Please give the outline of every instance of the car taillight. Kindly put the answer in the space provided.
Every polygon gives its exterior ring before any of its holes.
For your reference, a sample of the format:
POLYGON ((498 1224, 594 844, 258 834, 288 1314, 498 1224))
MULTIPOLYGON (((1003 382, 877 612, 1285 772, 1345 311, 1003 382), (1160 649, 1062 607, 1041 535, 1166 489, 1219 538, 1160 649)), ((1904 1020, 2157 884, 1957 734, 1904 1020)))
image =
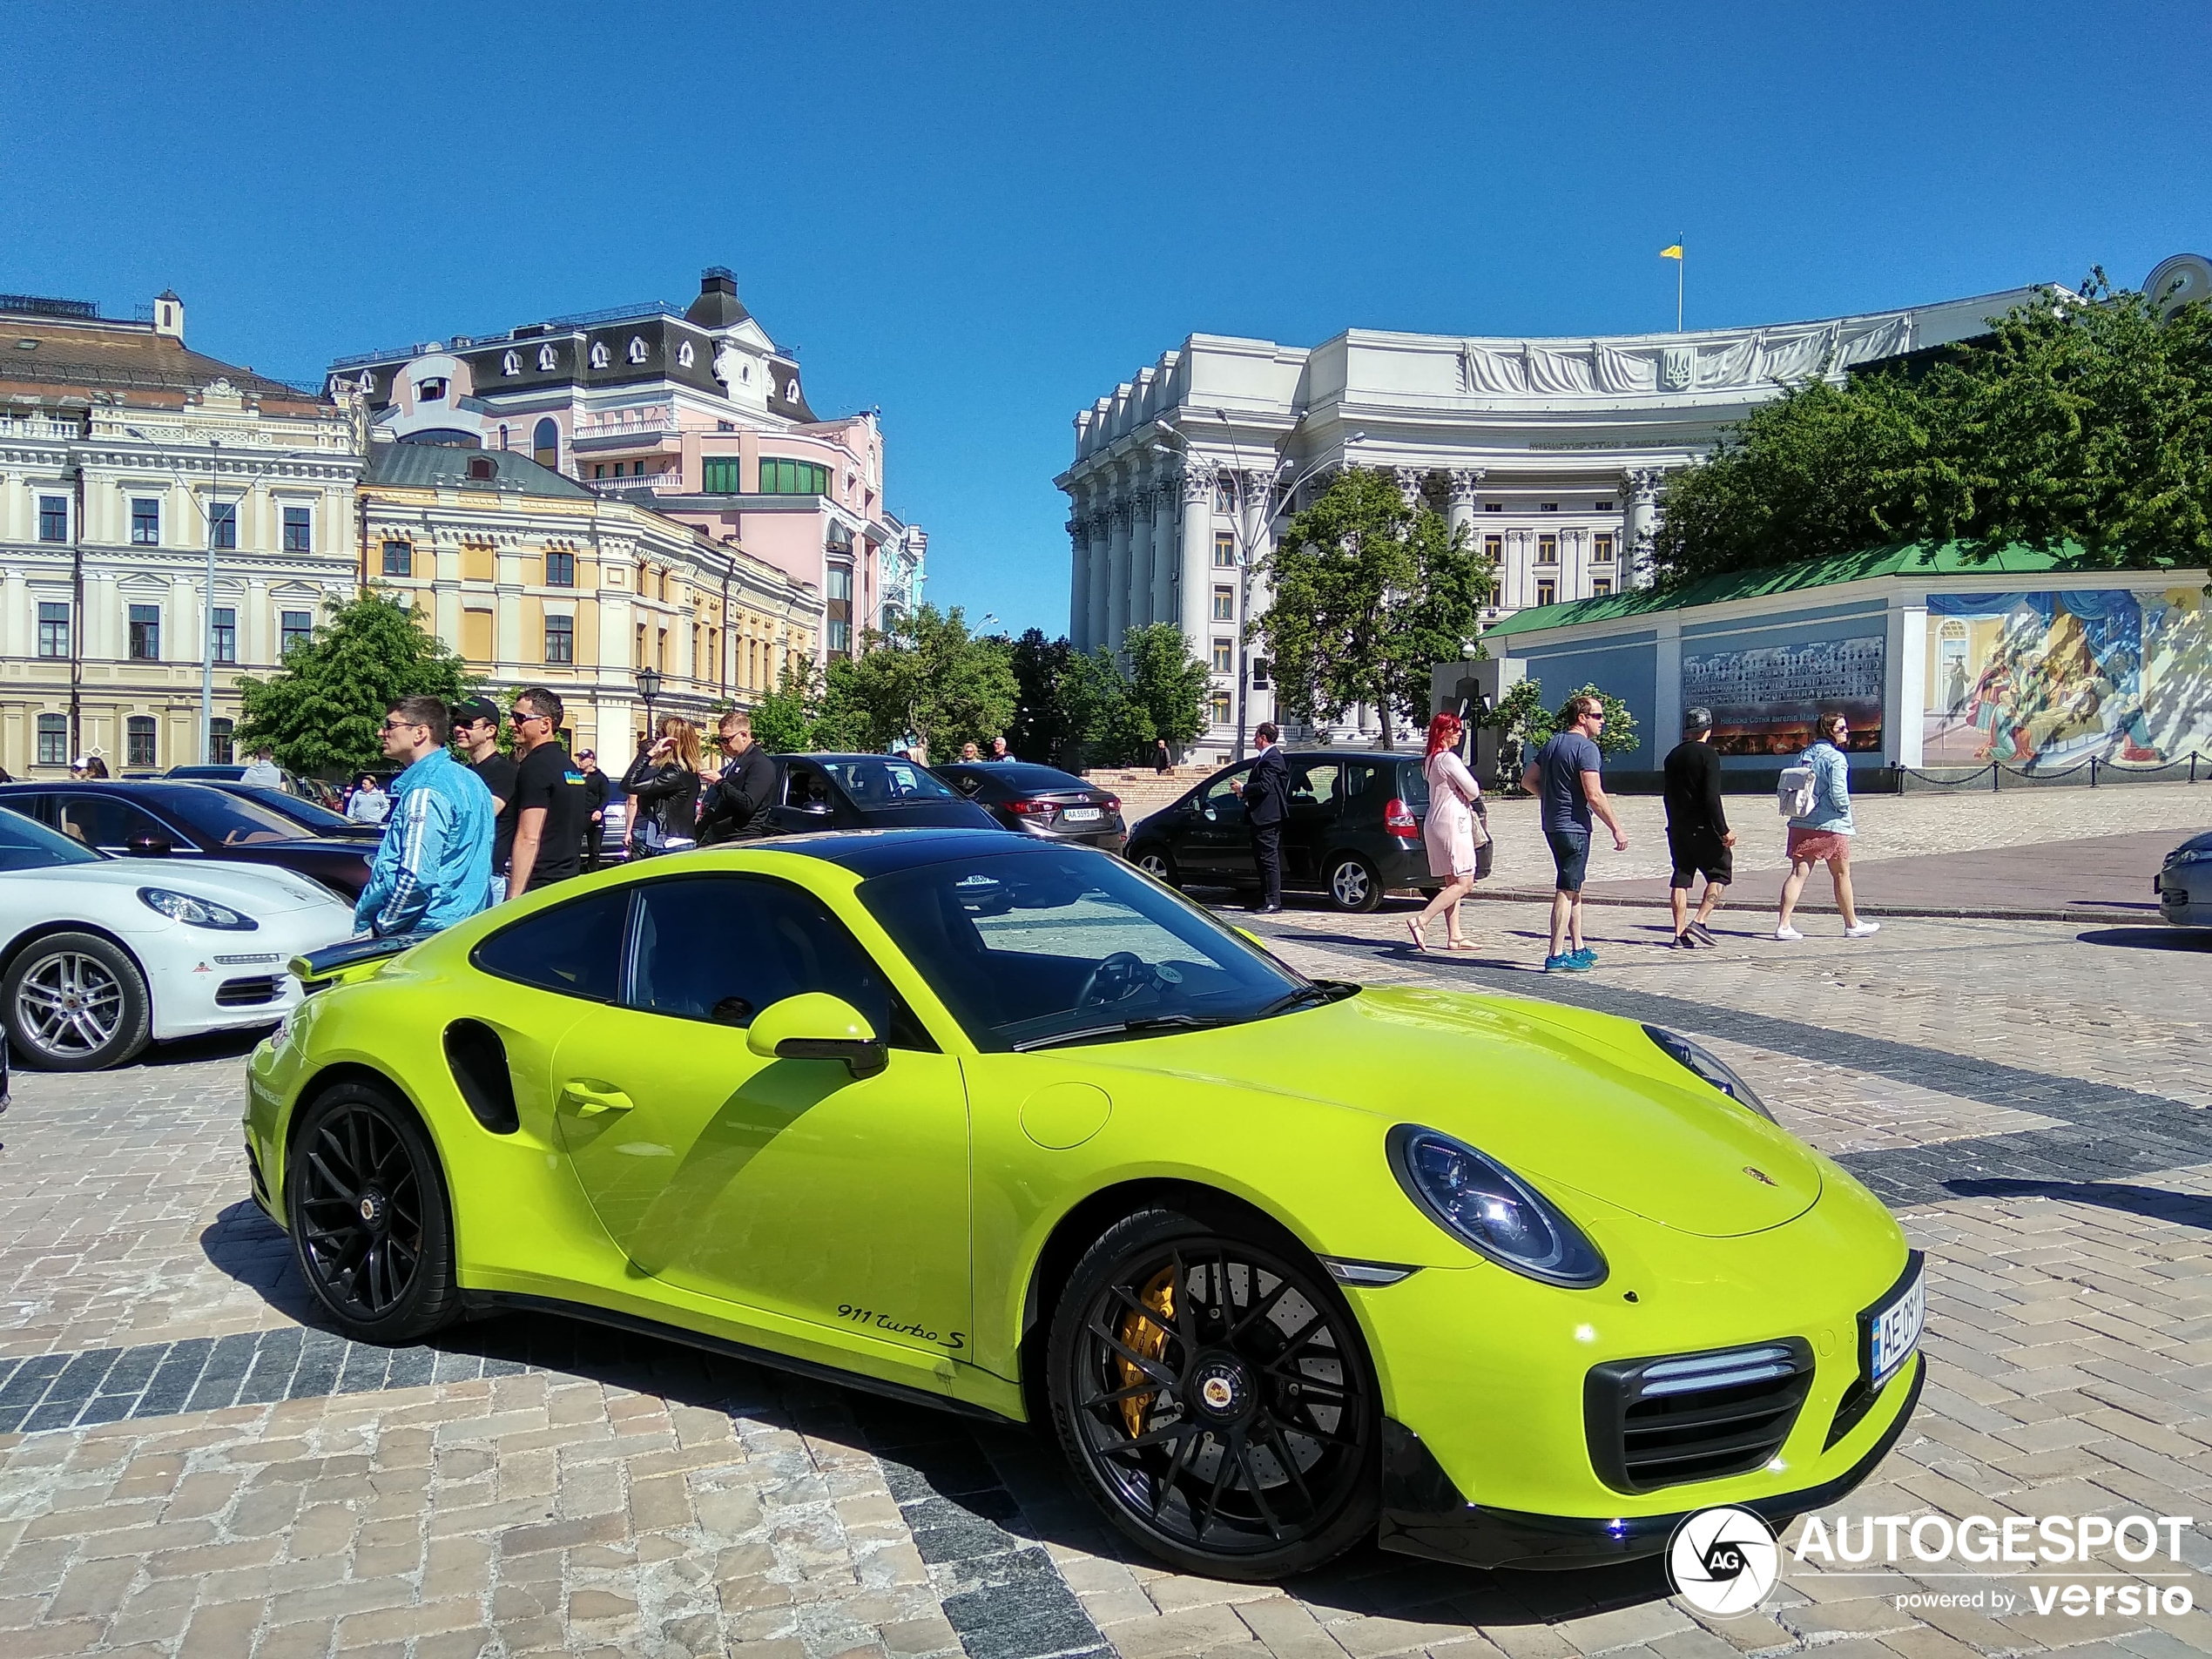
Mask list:
POLYGON ((1118 813, 1122 804, 1120 798, 1108 795, 1103 804, 1107 812, 1118 813))
POLYGON ((1024 799, 1015 799, 1005 803, 1010 811, 1022 815, 1049 815, 1055 810, 1054 804, 1049 801, 1024 799))
POLYGON ((1415 815, 1402 799, 1393 798, 1386 803, 1385 819, 1386 830, 1393 834, 1407 837, 1418 834, 1419 826, 1415 815))

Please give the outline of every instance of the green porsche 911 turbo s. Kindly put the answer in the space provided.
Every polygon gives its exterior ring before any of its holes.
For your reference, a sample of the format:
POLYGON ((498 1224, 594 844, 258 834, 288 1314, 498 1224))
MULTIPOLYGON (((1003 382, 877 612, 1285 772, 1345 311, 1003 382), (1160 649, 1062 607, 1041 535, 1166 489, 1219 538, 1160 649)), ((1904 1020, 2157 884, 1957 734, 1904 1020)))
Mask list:
POLYGON ((313 994, 251 1060, 246 1130, 254 1187, 322 1307, 357 1340, 411 1341, 472 1312, 555 1310, 961 1411, 1050 1425, 1080 1483, 1129 1537, 1179 1569, 1257 1579, 1308 1568, 1368 1534, 1393 1548, 1475 1565, 1564 1565, 1657 1551, 1685 1513, 1730 1503, 1778 1519, 1832 1502, 1866 1476, 1903 1429, 1921 1387, 1922 1264, 1886 1211, 1844 1171, 1785 1132, 1719 1060, 1673 1032, 1530 1001, 1310 980, 1130 866, 1089 849, 964 829, 824 833, 661 859, 535 893, 410 948, 344 946, 294 964, 313 994))

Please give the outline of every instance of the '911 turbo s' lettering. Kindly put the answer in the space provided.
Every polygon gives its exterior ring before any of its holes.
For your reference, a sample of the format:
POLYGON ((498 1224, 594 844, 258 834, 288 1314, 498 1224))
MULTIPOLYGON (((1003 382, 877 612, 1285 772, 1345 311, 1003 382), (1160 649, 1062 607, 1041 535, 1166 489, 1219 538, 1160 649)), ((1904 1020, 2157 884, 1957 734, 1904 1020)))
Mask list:
POLYGON ((943 1336, 918 1324, 899 1324, 889 1314, 849 1304, 840 1304, 837 1311, 840 1318, 867 1325, 891 1334, 913 1337, 938 1345, 952 1352, 962 1351, 966 1345, 963 1332, 951 1332, 943 1336))

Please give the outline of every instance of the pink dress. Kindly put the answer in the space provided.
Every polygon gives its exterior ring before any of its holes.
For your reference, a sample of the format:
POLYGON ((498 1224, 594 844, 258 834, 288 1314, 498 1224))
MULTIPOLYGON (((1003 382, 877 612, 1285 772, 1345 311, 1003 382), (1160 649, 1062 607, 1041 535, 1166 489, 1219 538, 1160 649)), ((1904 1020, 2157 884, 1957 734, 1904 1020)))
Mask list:
POLYGON ((1431 875, 1448 880, 1467 880, 1476 874, 1478 845, 1473 805, 1481 796, 1479 785, 1456 754, 1447 750, 1429 757, 1423 765, 1431 790, 1430 806, 1423 831, 1431 875))

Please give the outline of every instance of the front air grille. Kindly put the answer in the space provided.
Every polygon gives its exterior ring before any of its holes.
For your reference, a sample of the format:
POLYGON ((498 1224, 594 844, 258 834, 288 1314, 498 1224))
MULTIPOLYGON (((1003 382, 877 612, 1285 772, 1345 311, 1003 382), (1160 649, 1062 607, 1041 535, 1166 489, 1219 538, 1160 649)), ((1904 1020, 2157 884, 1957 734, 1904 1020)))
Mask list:
POLYGON ((219 1007, 231 1008, 257 1006, 275 1001, 280 994, 280 981, 275 975, 230 979, 223 981, 217 989, 214 1001, 219 1007))
POLYGON ((1585 1379, 1586 1433, 1594 1467, 1609 1487, 1631 1494, 1745 1473, 1772 1460, 1787 1437, 1811 1387, 1814 1368, 1811 1346, 1801 1339, 1790 1338, 1766 1344, 1694 1354, 1614 1362, 1593 1368, 1585 1379))

